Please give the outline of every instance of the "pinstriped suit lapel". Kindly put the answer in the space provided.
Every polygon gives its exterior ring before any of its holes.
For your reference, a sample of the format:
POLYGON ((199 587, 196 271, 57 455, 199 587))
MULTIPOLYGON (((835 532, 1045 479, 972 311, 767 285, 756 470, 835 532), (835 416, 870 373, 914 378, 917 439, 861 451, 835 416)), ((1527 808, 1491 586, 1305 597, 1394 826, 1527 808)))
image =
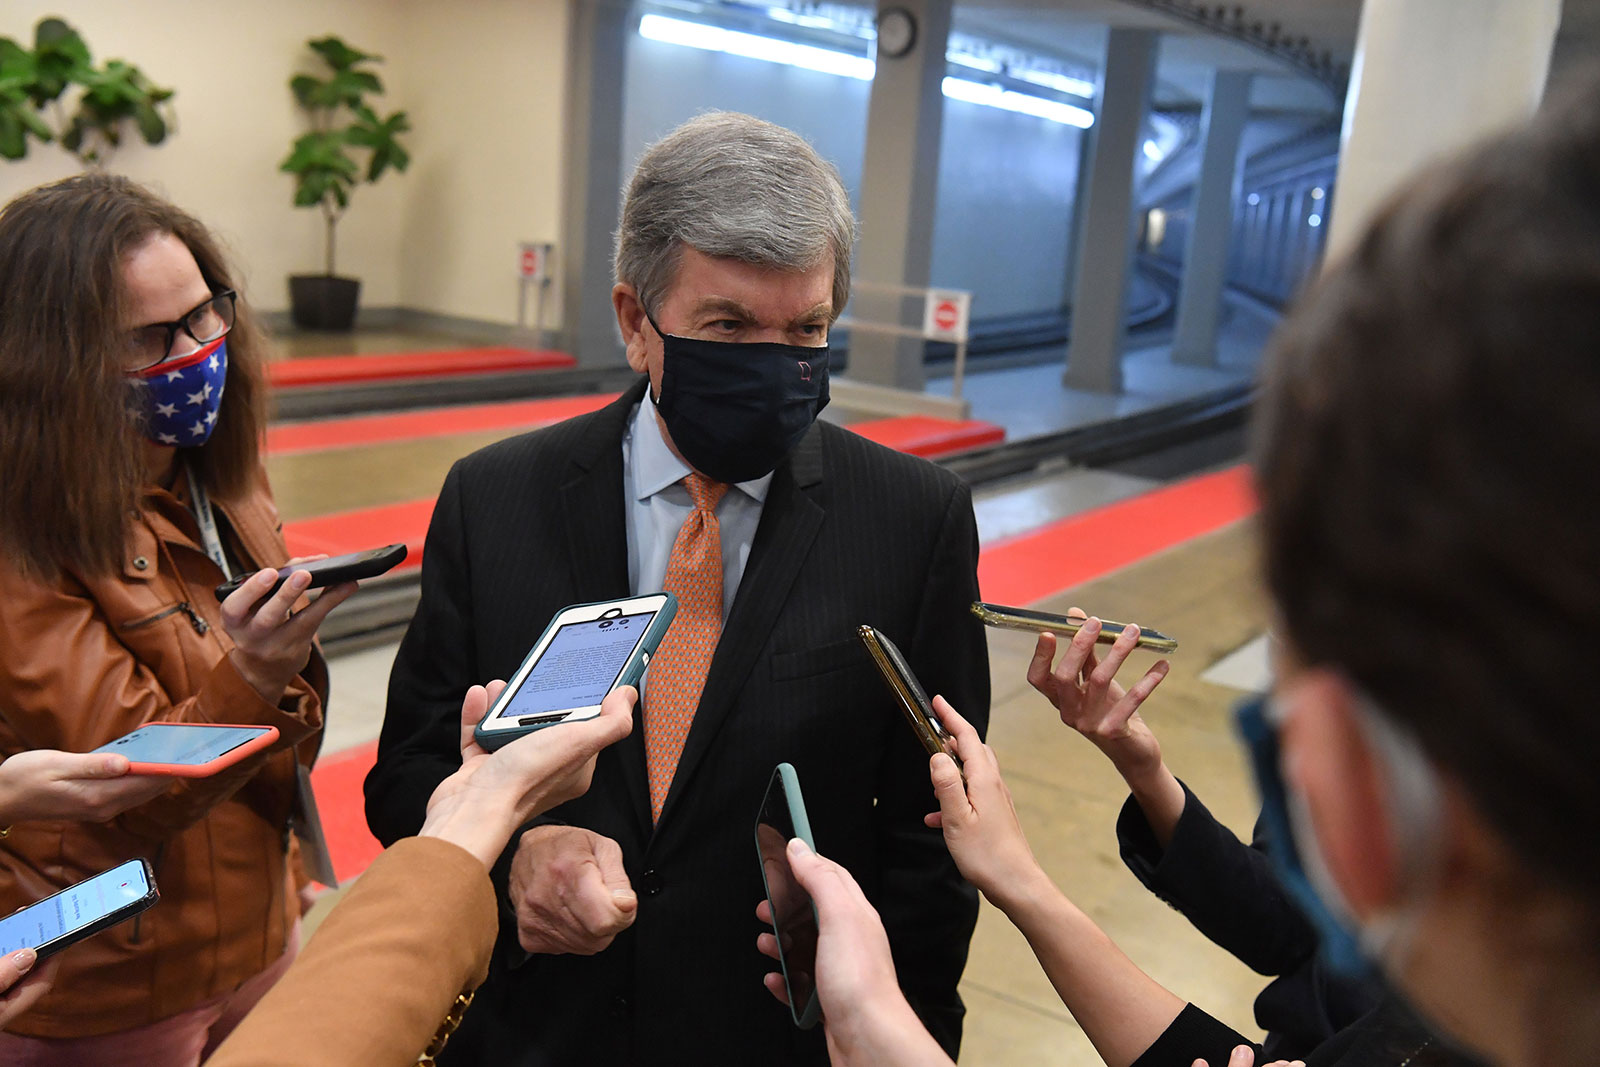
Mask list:
POLYGON ((785 603, 826 514, 815 495, 823 480, 822 436, 813 428, 786 462, 778 468, 767 497, 748 561, 714 656, 702 695, 657 826, 667 825, 681 791, 691 786, 694 772, 734 704, 785 603))
MULTIPOLYGON (((572 454, 560 488, 570 578, 579 603, 625 598, 629 593, 621 440, 629 415, 642 396, 647 383, 643 378, 599 414, 572 454)), ((649 798, 642 735, 637 713, 634 731, 601 755, 601 760, 615 760, 627 795, 627 803, 639 823, 641 834, 647 839, 651 825, 649 798)))

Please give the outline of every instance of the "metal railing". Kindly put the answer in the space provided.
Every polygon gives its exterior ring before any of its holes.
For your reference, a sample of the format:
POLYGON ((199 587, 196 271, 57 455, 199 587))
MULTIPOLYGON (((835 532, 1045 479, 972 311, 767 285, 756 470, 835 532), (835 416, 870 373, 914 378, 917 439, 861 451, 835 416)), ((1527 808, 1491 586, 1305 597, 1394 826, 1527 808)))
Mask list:
POLYGON ((880 408, 897 411, 914 410, 965 418, 970 415, 970 404, 962 397, 970 332, 971 295, 968 291, 857 280, 853 285, 853 292, 870 295, 921 299, 923 303, 923 322, 919 327, 904 324, 904 301, 897 302, 896 313, 892 321, 852 316, 842 317, 836 325, 850 330, 852 334, 865 333, 923 341, 943 341, 955 344, 951 397, 947 398, 921 391, 847 380, 842 384, 855 396, 845 401, 853 406, 880 408))

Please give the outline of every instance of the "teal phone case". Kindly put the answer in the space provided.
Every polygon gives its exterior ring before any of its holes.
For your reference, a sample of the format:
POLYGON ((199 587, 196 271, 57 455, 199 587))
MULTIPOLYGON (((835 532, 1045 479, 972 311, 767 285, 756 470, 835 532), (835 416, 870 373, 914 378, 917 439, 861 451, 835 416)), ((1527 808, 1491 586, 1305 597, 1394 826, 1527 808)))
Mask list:
MULTIPOLYGON (((556 625, 556 620, 563 614, 574 609, 611 604, 622 606, 643 597, 665 596, 666 599, 622 670, 612 688, 628 685, 637 686, 648 664, 648 659, 653 656, 671 625, 677 611, 677 598, 670 592, 660 592, 613 601, 601 601, 566 606, 558 611, 536 641, 512 677, 518 686, 520 678, 532 659, 535 650, 539 649, 556 625)), ((489 720, 505 702, 515 695, 514 685, 508 685, 474 730, 475 741, 487 751, 494 751, 525 735, 547 727, 560 725, 565 720, 490 731, 483 730, 482 723, 489 720)))
MULTIPOLYGON (((781 782, 793 825, 794 834, 815 852, 816 848, 796 771, 791 764, 784 762, 777 765, 768 786, 769 793, 773 782, 781 782)), ((790 1011, 795 1024, 802 1029, 808 1029, 816 1025, 821 1016, 820 1001, 814 988, 806 1005, 797 1008, 791 995, 790 1011)), ((759 812, 755 833, 759 862, 761 866, 764 891, 771 907, 771 889, 767 882, 764 856, 760 851, 759 829, 761 820, 759 812)), ((779 960, 787 989, 791 988, 787 966, 780 940, 779 960)), ((780 937, 775 921, 772 925, 775 937, 780 937)), ((818 916, 813 902, 812 909, 814 919, 818 916)))

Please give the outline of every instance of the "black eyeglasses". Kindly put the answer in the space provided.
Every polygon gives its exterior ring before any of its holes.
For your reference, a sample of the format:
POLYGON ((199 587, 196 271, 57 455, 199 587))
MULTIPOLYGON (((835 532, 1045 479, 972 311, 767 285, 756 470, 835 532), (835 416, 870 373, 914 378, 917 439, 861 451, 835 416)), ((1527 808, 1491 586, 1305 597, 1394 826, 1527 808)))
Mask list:
POLYGON ((124 369, 128 373, 139 373, 156 367, 170 360, 181 359, 192 354, 202 346, 226 335, 234 326, 237 296, 234 290, 225 290, 216 294, 175 321, 150 324, 131 331, 124 369))

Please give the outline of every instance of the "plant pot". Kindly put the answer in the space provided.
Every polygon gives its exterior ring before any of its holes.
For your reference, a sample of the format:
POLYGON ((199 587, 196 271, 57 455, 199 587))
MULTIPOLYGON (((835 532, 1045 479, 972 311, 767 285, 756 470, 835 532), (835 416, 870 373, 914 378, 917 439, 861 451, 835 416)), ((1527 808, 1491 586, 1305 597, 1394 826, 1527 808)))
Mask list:
POLYGON ((296 326, 303 329, 337 331, 350 331, 353 325, 360 291, 360 280, 329 275, 298 275, 289 277, 292 320, 296 326))

